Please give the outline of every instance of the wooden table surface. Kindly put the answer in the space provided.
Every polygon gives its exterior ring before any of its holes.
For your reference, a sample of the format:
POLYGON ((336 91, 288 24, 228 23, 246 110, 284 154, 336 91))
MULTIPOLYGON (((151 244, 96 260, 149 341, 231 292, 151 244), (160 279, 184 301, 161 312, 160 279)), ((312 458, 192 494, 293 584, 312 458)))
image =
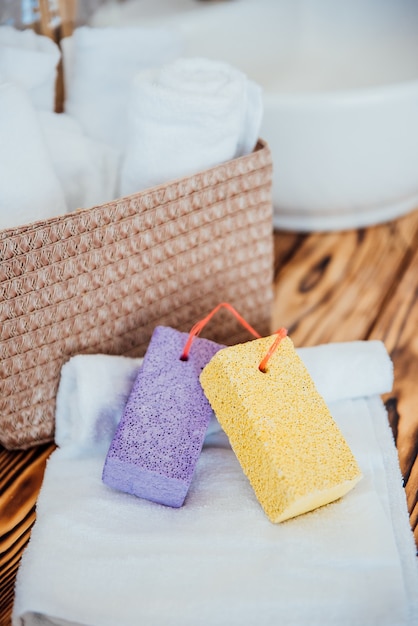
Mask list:
MULTIPOLYGON (((395 382, 393 391, 384 398, 396 442, 404 480, 411 525, 418 546, 418 332, 418 210, 393 222, 369 228, 343 232, 306 234, 279 232, 274 233, 275 253, 275 296, 272 328, 286 326, 296 346, 311 345, 328 342, 367 339, 383 340, 395 364, 395 382)), ((21 555, 28 541, 35 518, 35 503, 41 485, 46 461, 55 447, 50 443, 27 451, 8 452, 0 447, 0 626, 9 626, 15 578, 21 555)))

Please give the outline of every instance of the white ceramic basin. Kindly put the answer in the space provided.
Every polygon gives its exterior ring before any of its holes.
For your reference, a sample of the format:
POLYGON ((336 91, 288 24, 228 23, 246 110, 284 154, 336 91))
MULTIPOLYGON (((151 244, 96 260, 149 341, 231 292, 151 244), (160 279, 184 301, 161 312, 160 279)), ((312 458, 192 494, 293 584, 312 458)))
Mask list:
POLYGON ((274 162, 273 196, 276 227, 309 231, 358 227, 391 219, 418 207, 418 2, 414 0, 262 0, 225 0, 221 2, 199 2, 195 0, 133 0, 100 10, 91 23, 97 25, 157 24, 173 26, 184 35, 186 54, 221 59, 240 68, 264 88, 264 118, 261 136, 270 143, 274 162))

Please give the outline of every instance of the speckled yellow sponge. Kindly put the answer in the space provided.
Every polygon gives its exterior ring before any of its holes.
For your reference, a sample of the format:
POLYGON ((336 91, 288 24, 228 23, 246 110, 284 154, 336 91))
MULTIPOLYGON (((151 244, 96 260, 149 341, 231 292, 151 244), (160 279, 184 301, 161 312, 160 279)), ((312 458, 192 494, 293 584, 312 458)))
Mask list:
POLYGON ((200 376, 201 385, 218 419, 229 438, 231 445, 265 512, 272 522, 280 522, 312 510, 335 500, 347 493, 361 479, 361 472, 353 455, 341 432, 332 417, 323 398, 319 394, 306 368, 296 352, 290 338, 284 337, 270 359, 265 374, 258 369, 261 361, 274 341, 275 335, 226 348, 219 351, 204 368, 200 376))

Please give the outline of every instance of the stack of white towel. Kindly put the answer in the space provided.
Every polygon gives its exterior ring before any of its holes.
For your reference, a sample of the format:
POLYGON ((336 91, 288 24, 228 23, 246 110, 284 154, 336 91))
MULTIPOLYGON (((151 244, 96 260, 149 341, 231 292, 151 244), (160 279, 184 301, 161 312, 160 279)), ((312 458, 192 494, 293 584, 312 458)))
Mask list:
POLYGON ((243 624, 308 626, 412 626, 418 623, 418 569, 397 456, 380 393, 390 391, 393 378, 392 364, 382 342, 354 342, 306 348, 299 352, 361 466, 364 479, 343 499, 277 526, 266 518, 225 436, 214 418, 210 426, 185 505, 177 510, 110 489, 100 480, 106 453, 141 361, 104 355, 78 355, 63 367, 57 401, 56 438, 59 447, 49 460, 37 507, 37 520, 18 573, 13 619, 14 626, 64 624, 102 626, 149 624, 239 626, 243 624))
POLYGON ((73 36, 61 41, 65 83, 65 114, 54 114, 56 76, 62 52, 54 42, 31 31, 19 31, 9 26, 0 26, 0 164, 3 185, 0 190, 0 228, 12 227, 111 201, 117 197, 141 191, 147 187, 191 174, 252 151, 257 141, 262 117, 261 89, 241 73, 228 65, 206 59, 181 59, 182 45, 176 33, 158 28, 77 28, 73 36))
POLYGON ((0 85, 0 170, 1 174, 0 197, 0 228, 12 227, 36 220, 55 216, 65 212, 66 208, 64 193, 53 167, 37 114, 26 92, 14 83, 5 82, 0 85))
POLYGON ((91 206, 114 198, 116 194, 118 155, 107 145, 95 142, 85 135, 77 121, 63 115, 54 113, 57 70, 61 55, 59 48, 53 41, 32 31, 20 31, 8 26, 1 26, 0 31, 0 170, 2 174, 2 184, 0 190, 0 228, 13 227, 59 215, 78 208, 91 206))
POLYGON ((50 39, 36 35, 33 31, 18 31, 9 26, 1 26, 0 31, 0 169, 2 177, 0 189, 0 229, 59 214, 66 210, 65 197, 50 158, 37 115, 38 110, 53 111, 55 99, 55 82, 60 53, 58 48, 50 39))
POLYGON ((155 28, 93 28, 85 26, 76 30, 73 36, 62 41, 66 84, 65 111, 79 121, 86 135, 103 142, 118 150, 121 156, 119 195, 128 195, 167 181, 188 175, 251 152, 255 147, 259 134, 263 109, 261 88, 242 73, 226 63, 202 58, 182 58, 182 41, 174 31, 155 28))

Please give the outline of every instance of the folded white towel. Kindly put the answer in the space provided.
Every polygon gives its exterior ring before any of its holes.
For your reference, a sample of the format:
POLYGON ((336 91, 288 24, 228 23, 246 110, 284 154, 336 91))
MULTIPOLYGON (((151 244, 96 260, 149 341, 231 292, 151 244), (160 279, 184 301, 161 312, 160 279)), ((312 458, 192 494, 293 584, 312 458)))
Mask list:
MULTIPOLYGON (((54 452, 48 464, 37 507, 37 520, 18 573, 13 619, 14 626, 31 626, 43 624, 89 624, 93 626, 135 626, 139 623, 177 626, 213 625, 227 626, 288 624, 294 626, 395 626, 417 624, 418 615, 417 594, 418 577, 413 538, 409 525, 396 452, 382 401, 377 396, 342 400, 330 404, 330 408, 359 462, 365 479, 341 500, 279 525, 271 524, 263 513, 222 431, 205 443, 185 505, 176 510, 109 489, 100 481, 105 454, 102 438, 90 440, 90 448, 77 445, 80 440, 75 421, 63 447, 54 452)), ((347 346, 337 345, 328 350, 329 363, 323 350, 315 363, 315 348, 309 348, 310 370, 314 378, 322 379, 322 368, 331 371, 335 359, 355 374, 349 355, 339 358, 347 346)), ((75 407, 82 395, 86 403, 99 389, 91 387, 86 373, 83 389, 75 385, 71 402, 75 407)), ((387 355, 382 353, 383 363, 376 361, 376 345, 362 344, 357 348, 373 352, 372 361, 387 375, 387 355)), ((345 371, 341 369, 340 388, 344 386, 345 371)), ((60 432, 60 415, 57 411, 57 432, 60 432)), ((87 407, 79 417, 82 423, 87 407)))
POLYGON ((0 86, 0 170, 1 174, 0 197, 0 228, 12 227, 66 213, 66 205, 63 191, 54 170, 41 129, 37 113, 33 107, 26 92, 17 85, 3 82, 0 86))
POLYGON ((87 208, 111 201, 116 198, 119 161, 119 155, 117 151, 105 144, 91 139, 85 135, 77 121, 67 115, 41 111, 38 116, 54 169, 63 189, 68 211, 73 211, 79 208, 87 208))
POLYGON ((63 49, 63 61, 66 73, 66 88, 65 111, 78 120, 86 134, 94 139, 107 143, 116 149, 123 150, 126 143, 126 109, 130 84, 135 74, 140 70, 167 62, 177 57, 181 50, 180 40, 176 33, 161 28, 93 28, 85 26, 76 29, 72 37, 66 39, 63 49))
POLYGON ((0 29, 0 74, 4 81, 16 83, 26 90, 33 104, 37 109, 53 111, 55 106, 55 90, 58 64, 61 56, 60 49, 50 38, 37 34, 31 30, 19 31, 11 26, 3 25, 0 29))
POLYGON ((136 75, 132 85, 128 109, 129 139, 121 171, 120 195, 127 195, 169 180, 185 176, 251 152, 257 143, 263 111, 261 88, 238 70, 223 62, 200 58, 179 58, 171 63, 136 75))

